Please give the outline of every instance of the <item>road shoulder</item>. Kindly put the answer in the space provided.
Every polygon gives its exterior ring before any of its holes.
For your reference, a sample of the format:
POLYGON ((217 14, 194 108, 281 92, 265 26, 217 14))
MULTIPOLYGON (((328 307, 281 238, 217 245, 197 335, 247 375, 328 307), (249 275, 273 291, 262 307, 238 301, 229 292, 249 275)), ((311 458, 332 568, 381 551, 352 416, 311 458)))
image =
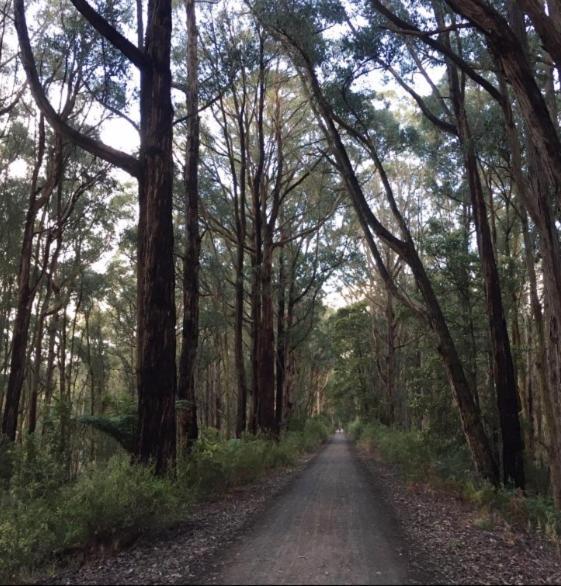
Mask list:
POLYGON ((436 490, 424 484, 407 484, 401 480, 395 469, 370 455, 356 449, 357 456, 377 480, 376 485, 382 492, 383 497, 396 513, 405 539, 407 541, 412 572, 422 583, 445 584, 561 584, 561 558, 555 546, 534 532, 516 530, 499 517, 492 519, 492 525, 487 524, 476 507, 444 491, 436 490))

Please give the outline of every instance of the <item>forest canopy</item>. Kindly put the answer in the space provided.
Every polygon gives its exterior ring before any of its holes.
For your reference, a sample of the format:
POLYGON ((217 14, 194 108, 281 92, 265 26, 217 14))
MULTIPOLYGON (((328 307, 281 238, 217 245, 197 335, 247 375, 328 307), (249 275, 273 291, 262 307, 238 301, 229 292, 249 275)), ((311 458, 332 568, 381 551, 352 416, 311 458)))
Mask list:
POLYGON ((257 436, 277 442, 316 415, 340 427, 357 420, 420 433, 429 441, 460 452, 468 475, 480 481, 544 496, 561 512, 561 253, 559 240, 561 179, 560 87, 561 79, 561 7, 558 1, 430 0, 248 0, 244 2, 172 0, 3 0, 0 21, 0 387, 3 483, 11 485, 15 450, 32 448, 59 463, 62 482, 69 482, 124 451, 160 477, 175 473, 209 432, 225 440, 257 436))

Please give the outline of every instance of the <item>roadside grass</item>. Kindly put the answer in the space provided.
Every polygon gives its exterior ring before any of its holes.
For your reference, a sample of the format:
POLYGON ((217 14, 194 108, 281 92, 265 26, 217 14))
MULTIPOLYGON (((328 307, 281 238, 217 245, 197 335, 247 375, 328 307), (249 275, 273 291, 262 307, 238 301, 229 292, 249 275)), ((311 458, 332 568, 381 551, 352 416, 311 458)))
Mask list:
POLYGON ((123 453, 86 470, 70 483, 62 482, 63 470, 55 454, 47 449, 39 449, 30 438, 21 447, 0 446, 0 583, 9 584, 28 581, 34 572, 70 553, 121 549, 144 533, 175 525, 188 518, 190 507, 194 502, 216 497, 232 488, 254 482, 272 469, 294 465, 302 454, 316 450, 329 435, 329 428, 323 420, 311 419, 296 430, 286 432, 280 441, 250 436, 237 440, 223 440, 215 430, 206 430, 190 456, 179 459, 175 477, 156 478, 150 469, 132 463, 130 457, 123 453))
POLYGON ((529 490, 525 495, 522 491, 505 488, 496 489, 488 483, 475 480, 475 473, 471 465, 467 450, 446 439, 431 437, 418 431, 408 431, 392 429, 379 423, 366 423, 356 420, 348 428, 354 442, 362 449, 388 463, 396 465, 403 478, 410 483, 426 483, 436 489, 442 490, 476 506, 479 510, 479 516, 474 523, 481 528, 492 528, 494 516, 498 514, 510 524, 521 528, 539 531, 552 541, 559 543, 561 536, 561 514, 555 511, 552 499, 548 496, 529 490))

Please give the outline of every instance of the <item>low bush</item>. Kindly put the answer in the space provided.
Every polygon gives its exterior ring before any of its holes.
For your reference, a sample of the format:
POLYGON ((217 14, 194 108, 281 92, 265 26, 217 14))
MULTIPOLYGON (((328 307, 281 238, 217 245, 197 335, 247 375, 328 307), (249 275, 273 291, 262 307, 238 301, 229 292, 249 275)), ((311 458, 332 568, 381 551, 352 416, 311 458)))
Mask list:
POLYGON ((399 430, 375 423, 353 422, 350 426, 351 436, 356 443, 367 450, 378 452, 384 460, 397 465, 406 478, 413 481, 436 480, 451 482, 464 482, 473 476, 472 468, 467 450, 448 440, 441 438, 435 438, 422 432, 413 430, 399 430))
POLYGON ((159 528, 179 519, 186 513, 189 499, 180 496, 173 482, 169 479, 156 477, 149 468, 132 464, 125 457, 116 457, 100 468, 95 468, 81 476, 76 483, 64 488, 61 492, 61 498, 64 508, 61 512, 67 520, 64 541, 65 547, 76 548, 100 545, 112 545, 114 540, 127 540, 136 536, 149 528, 159 528))
POLYGON ((412 431, 398 431, 379 424, 369 424, 354 423, 351 427, 351 434, 357 444, 370 451, 376 450, 385 460, 399 466, 409 480, 424 480, 429 474, 433 463, 428 445, 424 442, 421 433, 412 431))
POLYGON ((350 437, 355 441, 359 441, 362 437, 364 430, 365 425, 363 421, 359 419, 355 419, 354 421, 350 423, 347 427, 350 437))
POLYGON ((561 534, 561 514, 556 512, 551 498, 540 495, 525 495, 520 490, 497 489, 487 483, 471 483, 465 484, 462 488, 462 498, 467 501, 473 503, 486 513, 497 512, 511 524, 519 527, 539 530, 550 539, 558 541, 561 534))
POLYGON ((280 467, 293 465, 301 453, 315 451, 329 435, 329 426, 320 418, 314 418, 305 422, 300 431, 287 431, 279 441, 246 435, 241 439, 221 440, 215 430, 205 430, 189 457, 179 463, 178 469, 179 483, 196 494, 199 499, 215 496, 228 489, 255 481, 268 470, 280 467))
POLYGON ((330 432, 330 427, 327 421, 320 417, 308 419, 305 424, 303 429, 300 433, 302 433, 300 447, 301 451, 314 451, 322 442, 326 440, 330 432))
POLYGON ((14 454, 14 473, 7 487, 0 495, 0 580, 8 582, 15 581, 22 571, 30 572, 50 557, 68 550, 104 546, 112 546, 135 537, 148 528, 156 527, 177 519, 186 508, 169 480, 156 478, 149 469, 131 464, 127 458, 120 456, 83 474, 74 482, 62 485, 56 481, 57 463, 46 457, 29 459, 29 453, 14 454))

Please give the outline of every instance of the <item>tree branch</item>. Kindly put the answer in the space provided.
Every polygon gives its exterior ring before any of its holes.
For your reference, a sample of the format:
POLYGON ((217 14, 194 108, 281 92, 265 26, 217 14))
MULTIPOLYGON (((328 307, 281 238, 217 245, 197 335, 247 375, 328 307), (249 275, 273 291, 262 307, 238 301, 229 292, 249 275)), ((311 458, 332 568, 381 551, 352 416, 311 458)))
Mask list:
POLYGON ((415 101, 425 116, 437 127, 447 133, 457 136, 458 133, 455 125, 441 119, 432 112, 421 96, 414 91, 401 77, 393 67, 380 61, 380 63, 390 71, 397 82, 415 101))
POLYGON ((22 64, 26 73, 31 92, 40 110, 54 130, 59 133, 78 146, 112 164, 122 169, 137 179, 141 174, 140 162, 134 157, 111 147, 80 132, 67 124, 51 105, 45 93, 40 81, 29 37, 25 15, 24 0, 14 0, 14 14, 15 26, 20 46, 22 64))
POLYGON ((424 36, 422 31, 416 26, 402 19, 390 10, 379 0, 370 0, 374 8, 388 20, 398 28, 394 31, 401 34, 415 34, 421 38, 424 43, 450 59, 474 81, 482 87, 496 100, 501 104, 505 97, 488 81, 476 72, 471 65, 440 42, 427 36, 424 36))
POLYGON ((138 69, 145 69, 150 65, 150 61, 143 51, 142 51, 127 39, 108 22, 93 8, 89 4, 86 0, 70 0, 74 6, 82 15, 95 29, 100 34, 106 39, 133 63, 138 69))

